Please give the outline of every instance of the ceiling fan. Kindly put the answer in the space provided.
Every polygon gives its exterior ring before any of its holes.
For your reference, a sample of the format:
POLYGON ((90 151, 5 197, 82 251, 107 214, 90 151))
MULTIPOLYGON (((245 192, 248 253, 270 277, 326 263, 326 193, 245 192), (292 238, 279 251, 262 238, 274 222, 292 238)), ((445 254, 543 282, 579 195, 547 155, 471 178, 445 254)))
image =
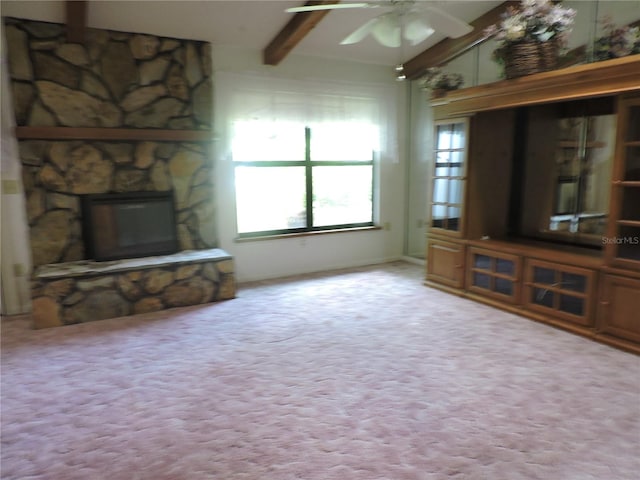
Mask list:
POLYGON ((412 45, 417 45, 433 34, 436 30, 452 38, 458 38, 474 30, 472 26, 434 6, 423 5, 421 1, 411 0, 395 0, 375 1, 368 2, 324 4, 299 6, 286 9, 289 13, 359 8, 390 8, 392 9, 368 21, 346 37, 340 43, 344 45, 352 44, 362 41, 369 33, 381 44, 388 47, 400 47, 405 39, 412 45))

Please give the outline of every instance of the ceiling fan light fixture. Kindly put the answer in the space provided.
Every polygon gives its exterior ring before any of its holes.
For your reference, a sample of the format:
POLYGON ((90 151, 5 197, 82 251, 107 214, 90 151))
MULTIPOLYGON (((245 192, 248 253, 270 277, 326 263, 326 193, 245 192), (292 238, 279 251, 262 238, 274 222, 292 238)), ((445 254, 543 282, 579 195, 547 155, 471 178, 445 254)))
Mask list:
POLYGON ((372 34, 377 41, 383 45, 392 48, 398 48, 401 44, 401 31, 400 24, 396 15, 392 13, 388 13, 377 17, 377 21, 373 27, 372 34))
POLYGON ((414 14, 406 22, 404 29, 404 38, 412 45, 416 45, 424 41, 436 31, 425 21, 414 14))
POLYGON ((376 18, 370 20, 366 23, 357 29, 345 38, 339 43, 342 45, 348 45, 357 43, 364 39, 371 31, 377 22, 376 18))

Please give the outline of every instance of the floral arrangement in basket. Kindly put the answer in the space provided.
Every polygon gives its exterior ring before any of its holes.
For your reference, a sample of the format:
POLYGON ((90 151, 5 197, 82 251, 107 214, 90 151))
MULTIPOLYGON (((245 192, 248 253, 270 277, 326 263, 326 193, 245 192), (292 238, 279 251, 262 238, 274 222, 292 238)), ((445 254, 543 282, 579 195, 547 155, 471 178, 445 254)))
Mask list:
POLYGON ((458 73, 448 73, 437 67, 433 67, 428 69, 427 68, 425 75, 421 78, 420 83, 423 88, 432 91, 435 97, 447 91, 457 90, 465 83, 462 75, 458 73))
POLYGON ((486 28, 484 33, 499 42, 492 55, 493 59, 504 66, 507 78, 549 70, 555 68, 560 49, 566 47, 568 35, 571 31, 576 14, 575 9, 563 7, 561 3, 548 0, 522 0, 518 7, 511 6, 503 13, 501 23, 486 28))
POLYGON ((626 56, 632 54, 636 54, 640 53, 640 28, 627 26, 617 27, 613 22, 611 16, 606 16, 601 20, 603 35, 596 40, 594 44, 594 55, 597 60, 604 60, 626 56))

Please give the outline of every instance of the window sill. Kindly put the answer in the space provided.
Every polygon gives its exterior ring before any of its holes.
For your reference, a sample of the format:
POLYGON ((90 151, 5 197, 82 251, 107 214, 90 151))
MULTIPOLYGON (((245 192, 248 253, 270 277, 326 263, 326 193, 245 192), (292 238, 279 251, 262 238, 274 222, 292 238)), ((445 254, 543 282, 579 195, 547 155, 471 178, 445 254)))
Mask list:
POLYGON ((270 235, 251 237, 237 237, 233 240, 237 243, 241 243, 257 241, 271 240, 304 237, 308 237, 322 235, 341 233, 382 230, 382 226, 372 226, 349 228, 326 230, 284 234, 270 235))

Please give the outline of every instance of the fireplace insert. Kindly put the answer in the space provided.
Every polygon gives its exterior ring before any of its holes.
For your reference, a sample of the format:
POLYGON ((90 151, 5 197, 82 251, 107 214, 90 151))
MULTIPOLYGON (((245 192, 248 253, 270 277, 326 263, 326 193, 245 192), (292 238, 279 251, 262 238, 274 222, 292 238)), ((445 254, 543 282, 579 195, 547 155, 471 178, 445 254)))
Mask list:
POLYGON ((168 254, 178 252, 174 200, 173 192, 128 192, 124 193, 92 194, 83 196, 81 201, 83 234, 87 259, 100 261, 168 254))

